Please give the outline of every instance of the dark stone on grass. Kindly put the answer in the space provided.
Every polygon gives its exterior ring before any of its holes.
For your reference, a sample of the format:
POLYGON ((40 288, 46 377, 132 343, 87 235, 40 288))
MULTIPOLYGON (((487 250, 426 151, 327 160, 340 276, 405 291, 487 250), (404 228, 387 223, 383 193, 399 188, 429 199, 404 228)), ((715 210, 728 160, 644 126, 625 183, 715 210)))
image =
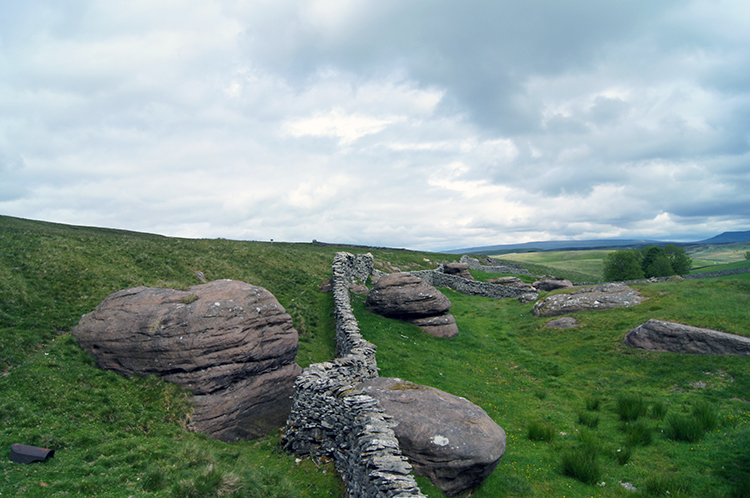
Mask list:
POLYGON ((483 409, 465 399, 431 387, 406 382, 400 379, 382 377, 369 380, 360 385, 365 392, 379 401, 380 405, 397 424, 394 430, 402 452, 408 458, 416 473, 428 478, 447 495, 454 496, 474 489, 494 470, 505 451, 506 435, 503 429, 489 417, 483 409))
POLYGON ((554 328, 565 329, 574 327, 578 325, 577 321, 571 317, 560 317, 562 318, 555 319, 548 322, 546 324, 547 327, 554 328))
POLYGON ((291 407, 294 381, 302 370, 295 362, 298 345, 298 335, 289 316, 273 295, 264 288, 229 280, 220 280, 182 290, 141 287, 120 291, 110 295, 91 313, 84 315, 72 333, 83 349, 93 356, 100 367, 126 375, 155 375, 193 391, 195 408, 192 419, 192 427, 223 441, 260 437, 284 425, 291 407))
POLYGON ((569 280, 561 279, 550 278, 546 278, 535 282, 532 285, 534 288, 540 291, 550 291, 559 289, 572 288, 573 284, 569 280))
POLYGON ((652 319, 645 323, 633 329, 626 335, 625 342, 628 346, 652 351, 669 352, 687 354, 750 356, 750 338, 709 329, 696 327, 683 324, 652 319))
POLYGON ((621 283, 610 283, 586 288, 569 293, 551 295, 539 301, 534 305, 533 312, 535 316, 557 316, 585 310, 597 310, 610 309, 618 307, 628 307, 640 304, 643 300, 637 291, 621 283))

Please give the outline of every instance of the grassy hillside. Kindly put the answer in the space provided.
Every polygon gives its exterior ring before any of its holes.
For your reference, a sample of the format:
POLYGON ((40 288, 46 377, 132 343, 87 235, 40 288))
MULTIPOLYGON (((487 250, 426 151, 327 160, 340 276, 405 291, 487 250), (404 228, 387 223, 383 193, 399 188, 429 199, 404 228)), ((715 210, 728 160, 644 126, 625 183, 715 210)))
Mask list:
MULTIPOLYGON (((195 271, 202 271, 207 279, 232 278, 269 288, 291 314, 300 333, 300 365, 330 359, 334 354, 332 296, 316 291, 329 276, 335 248, 298 244, 178 239, 120 231, 73 227, 0 217, 0 452, 17 442, 53 448, 58 452, 50 462, 26 466, 0 459, 0 493, 4 496, 157 496, 164 497, 253 496, 305 497, 341 496, 342 487, 331 464, 298 459, 277 449, 278 435, 229 445, 183 430, 189 413, 189 394, 154 378, 127 379, 98 369, 68 334, 79 318, 113 291, 139 285, 185 287, 200 283, 195 271)), ((361 296, 353 301, 364 335, 378 346, 380 373, 430 385, 467 398, 483 407, 508 433, 508 449, 497 469, 473 497, 575 497, 666 496, 726 497, 745 496, 750 488, 750 381, 749 359, 686 356, 630 350, 622 344, 626 331, 650 318, 668 319, 750 336, 750 283, 733 277, 638 286, 649 299, 634 308, 577 314, 579 326, 565 330, 546 328, 544 319, 531 315, 531 304, 466 296, 447 290, 461 332, 455 339, 437 340, 410 325, 367 313, 361 296), (699 438, 684 442, 674 427, 695 426, 700 414, 699 438), (639 488, 637 495, 619 486, 621 480, 639 488), (628 409, 636 411, 637 420, 621 420, 628 409)), ((454 256, 399 251, 372 251, 380 269, 427 269, 454 256)), ((442 495, 422 480, 423 489, 435 498, 442 495)))
MULTIPOLYGON (((297 244, 178 239, 123 231, 66 226, 0 216, 0 450, 7 455, 13 442, 55 448, 56 457, 43 465, 21 466, 0 458, 0 493, 4 496, 52 496, 66 493, 93 496, 216 496, 216 490, 233 491, 239 496, 340 496, 341 485, 331 464, 318 467, 307 459, 297 464, 293 456, 277 451, 278 434, 259 441, 226 445, 183 430, 189 407, 186 393, 155 379, 127 379, 98 369, 80 349, 69 333, 84 313, 88 313, 109 294, 117 290, 143 285, 184 288, 201 283, 195 271, 201 271, 207 280, 234 279, 269 288, 290 314, 300 335, 299 365, 331 359, 335 352, 332 296, 318 292, 317 287, 331 276, 331 264, 336 248, 297 244)), ((430 255, 399 251, 373 251, 379 259, 403 268, 430 268, 435 266, 423 260, 430 255)))

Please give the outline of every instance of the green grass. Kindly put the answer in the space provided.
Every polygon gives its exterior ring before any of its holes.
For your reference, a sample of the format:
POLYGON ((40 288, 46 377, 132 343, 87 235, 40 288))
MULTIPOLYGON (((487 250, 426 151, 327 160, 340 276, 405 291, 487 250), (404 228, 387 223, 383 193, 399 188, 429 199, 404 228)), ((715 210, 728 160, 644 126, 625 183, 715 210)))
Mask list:
POLYGON ((574 282, 581 281, 598 281, 602 279, 604 258, 611 250, 582 250, 580 251, 548 251, 528 253, 512 253, 494 257, 500 260, 537 265, 534 269, 528 268, 533 274, 552 274, 561 278, 567 278, 574 282))
MULTIPOLYGON (((99 370, 70 337, 69 330, 111 292, 138 285, 187 287, 200 283, 195 271, 202 271, 207 279, 232 278, 269 288, 293 317, 300 334, 300 365, 331 359, 335 352, 331 294, 318 293, 317 287, 330 276, 330 264, 336 249, 302 244, 177 239, 120 231, 74 227, 0 217, 0 452, 17 442, 50 447, 57 453, 49 462, 26 466, 0 459, 0 493, 4 496, 268 496, 342 496, 343 487, 331 464, 302 459, 278 450, 279 433, 254 441, 226 444, 184 430, 190 407, 186 392, 153 378, 126 378, 99 370)), ((507 433, 507 452, 494 472, 472 497, 630 497, 617 483, 630 481, 646 495, 670 490, 671 496, 737 497, 749 489, 750 375, 747 358, 676 355, 629 349, 622 342, 628 330, 651 318, 672 320, 749 336, 750 282, 739 277, 636 285, 648 299, 632 308, 577 313, 578 327, 562 331, 545 327, 546 319, 532 316, 532 304, 467 296, 445 289, 461 333, 454 339, 437 339, 408 324, 366 313, 362 295, 352 299, 364 336, 378 346, 379 373, 437 387, 480 405, 507 433), (670 416, 704 418, 702 438, 692 442, 666 437, 670 416), (635 421, 621 422, 616 403, 624 395, 638 395, 649 410, 635 421), (552 429, 553 441, 529 439, 531 421, 552 429), (588 465, 591 454, 598 471, 591 474, 565 468, 588 465)), ((434 267, 436 262, 454 260, 455 256, 395 251, 372 251, 380 268, 422 269, 434 267)), ((423 490, 434 498, 442 494, 420 477, 423 490)))

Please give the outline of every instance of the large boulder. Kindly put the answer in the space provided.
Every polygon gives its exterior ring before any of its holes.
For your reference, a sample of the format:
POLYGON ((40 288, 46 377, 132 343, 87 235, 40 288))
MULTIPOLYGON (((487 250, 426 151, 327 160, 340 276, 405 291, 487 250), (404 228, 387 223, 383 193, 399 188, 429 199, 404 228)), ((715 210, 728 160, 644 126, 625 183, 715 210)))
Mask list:
POLYGON ((448 313, 451 304, 448 298, 434 287, 427 284, 417 277, 406 273, 396 273, 380 277, 369 292, 366 302, 367 310, 387 317, 401 319, 412 323, 420 327, 426 332, 437 337, 454 337, 459 333, 454 317, 448 313))
POLYGON ((624 342, 631 347, 654 351, 693 354, 750 356, 750 338, 704 328, 700 328, 684 324, 652 319, 628 332, 624 342))
POLYGON ((443 265, 443 273, 458 276, 470 280, 474 280, 473 276, 469 270, 469 265, 466 263, 453 262, 443 265))
POLYGON ((417 474, 427 477, 447 495, 454 496, 475 488, 494 470, 505 451, 506 435, 503 429, 489 417, 483 409, 465 399, 434 388, 406 382, 400 379, 379 377, 360 384, 364 391, 379 401, 381 406, 397 425, 393 429, 398 440, 401 451, 408 459, 417 474))
POLYGON ((586 288, 569 293, 551 295, 542 300, 536 302, 533 309, 533 314, 537 316, 555 316, 572 313, 577 311, 609 309, 619 307, 630 307, 641 303, 643 299, 637 291, 621 283, 610 283, 586 288))
POLYGON ((194 429, 224 441, 260 437, 283 425, 290 411, 294 381, 302 370, 295 362, 298 345, 298 335, 289 316, 273 295, 264 288, 229 280, 220 280, 183 290, 141 287, 123 290, 110 295, 92 312, 84 315, 72 333, 82 347, 94 357, 99 367, 126 375, 155 375, 193 391, 195 408, 192 419, 194 429))
POLYGON ((390 318, 408 319, 439 315, 448 312, 451 306, 449 299, 435 288, 427 284, 416 276, 406 273, 395 273, 381 277, 369 292, 366 302, 367 310, 390 318))

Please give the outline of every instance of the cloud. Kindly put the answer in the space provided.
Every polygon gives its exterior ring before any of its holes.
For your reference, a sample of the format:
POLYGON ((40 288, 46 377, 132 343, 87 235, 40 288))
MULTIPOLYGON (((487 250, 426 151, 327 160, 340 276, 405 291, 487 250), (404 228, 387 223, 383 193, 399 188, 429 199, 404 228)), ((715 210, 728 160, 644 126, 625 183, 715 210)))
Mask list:
POLYGON ((74 224, 107 226, 182 236, 307 241, 311 239, 432 249, 558 238, 714 235, 720 231, 750 229, 750 78, 750 13, 744 3, 733 0, 519 2, 414 2, 346 0, 211 2, 158 0, 128 2, 32 0, 7 6, 0 21, 0 213, 74 224))

